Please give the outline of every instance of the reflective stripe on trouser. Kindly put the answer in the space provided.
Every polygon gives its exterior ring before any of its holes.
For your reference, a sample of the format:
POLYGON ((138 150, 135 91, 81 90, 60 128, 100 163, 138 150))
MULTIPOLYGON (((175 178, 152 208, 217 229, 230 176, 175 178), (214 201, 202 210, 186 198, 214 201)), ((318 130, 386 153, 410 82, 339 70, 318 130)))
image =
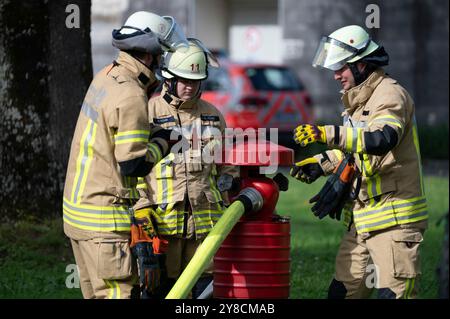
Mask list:
POLYGON ((344 235, 335 262, 336 271, 335 276, 336 280, 342 282, 347 290, 346 298, 352 299, 369 298, 373 290, 387 288, 395 293, 396 298, 415 298, 417 291, 417 282, 420 275, 420 257, 419 250, 420 240, 411 239, 410 246, 398 239, 407 241, 411 238, 422 238, 422 230, 409 224, 408 227, 398 226, 381 231, 376 234, 365 239, 356 233, 354 226, 344 235))
POLYGON ((415 283, 416 279, 417 278, 409 278, 406 280, 405 287, 406 285, 405 289, 402 299, 412 299, 416 297, 417 291, 415 283))
POLYGON ((68 224, 79 229, 90 231, 102 232, 121 231, 130 231, 130 217, 127 208, 122 206, 111 206, 107 207, 88 205, 80 205, 69 201, 68 199, 64 198, 63 201, 63 220, 68 224))
POLYGON ((119 284, 119 282, 114 280, 104 280, 105 283, 109 290, 108 292, 107 299, 122 299, 121 296, 121 290, 119 284))
MULTIPOLYGON (((124 253, 119 249, 112 249, 107 251, 116 252, 121 256, 110 256, 101 249, 99 243, 92 240, 75 240, 71 239, 71 242, 75 258, 79 271, 79 280, 82 293, 85 299, 90 299, 94 298, 101 299, 127 299, 131 297, 131 291, 138 281, 136 264, 128 249, 124 253), (117 266, 115 275, 111 269, 100 269, 101 265, 107 265, 109 264, 117 266), (108 279, 101 278, 103 274, 108 275, 108 279), (114 263, 112 259, 116 259, 114 263)), ((115 245, 114 243, 108 242, 108 245, 115 245)))
POLYGON ((427 203, 425 197, 417 197, 406 200, 397 200, 375 205, 364 209, 353 211, 353 216, 356 227, 358 233, 364 233, 383 229, 397 225, 410 223, 428 219, 427 203))

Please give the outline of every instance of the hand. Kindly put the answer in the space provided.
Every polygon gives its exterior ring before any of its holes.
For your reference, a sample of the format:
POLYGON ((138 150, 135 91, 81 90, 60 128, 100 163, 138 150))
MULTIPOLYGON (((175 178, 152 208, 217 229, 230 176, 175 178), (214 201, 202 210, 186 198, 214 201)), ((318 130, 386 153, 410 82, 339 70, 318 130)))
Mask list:
POLYGON ((322 188, 319 193, 309 200, 310 203, 315 203, 311 209, 315 216, 319 217, 321 219, 328 215, 332 218, 340 220, 342 211, 345 204, 350 198, 351 187, 356 173, 356 169, 352 155, 348 154, 340 163, 333 173, 327 180, 325 184, 322 188))
POLYGON ((324 173, 316 158, 312 157, 296 163, 291 169, 290 174, 291 176, 299 180, 308 184, 312 183, 320 177, 324 175, 324 173))
POLYGON ((151 130, 150 142, 157 144, 161 151, 163 157, 167 156, 171 152, 173 148, 178 142, 178 141, 183 140, 183 143, 186 144, 186 140, 175 130, 165 129, 159 126, 153 126, 151 130))
POLYGON ((151 139, 159 138, 164 140, 170 145, 175 144, 179 139, 179 134, 173 130, 165 129, 161 127, 157 126, 153 126, 152 128, 152 132, 150 138, 151 139))
POLYGON ((303 147, 307 146, 309 144, 316 142, 322 143, 326 143, 326 132, 324 126, 320 126, 304 124, 297 127, 294 132, 294 138, 295 142, 303 147))
POLYGON ((152 221, 151 216, 151 208, 147 207, 148 208, 143 208, 135 210, 134 213, 134 217, 135 223, 137 226, 141 226, 147 235, 151 238, 155 237, 157 234, 152 221))
POLYGON ((228 191, 234 193, 238 191, 240 187, 240 178, 236 177, 236 178, 229 174, 223 174, 218 178, 217 183, 217 187, 220 192, 226 192, 228 191))
POLYGON ((348 199, 348 194, 350 190, 350 185, 343 182, 335 175, 331 175, 324 186, 319 193, 309 200, 309 202, 314 204, 311 210, 319 219, 322 219, 328 215, 333 219, 340 220, 341 214, 344 206, 348 199))

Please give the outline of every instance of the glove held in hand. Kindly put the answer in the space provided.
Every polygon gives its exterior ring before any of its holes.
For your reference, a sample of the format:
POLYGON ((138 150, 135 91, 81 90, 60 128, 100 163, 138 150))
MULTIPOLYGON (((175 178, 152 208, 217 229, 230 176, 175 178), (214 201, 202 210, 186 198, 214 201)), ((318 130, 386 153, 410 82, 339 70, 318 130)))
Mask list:
POLYGON ((351 188, 351 186, 355 176, 356 170, 352 154, 348 154, 341 162, 332 175, 327 180, 325 184, 318 194, 309 200, 310 203, 315 203, 312 209, 313 214, 321 219, 328 215, 334 219, 340 220, 341 213, 346 201, 349 199, 351 188))

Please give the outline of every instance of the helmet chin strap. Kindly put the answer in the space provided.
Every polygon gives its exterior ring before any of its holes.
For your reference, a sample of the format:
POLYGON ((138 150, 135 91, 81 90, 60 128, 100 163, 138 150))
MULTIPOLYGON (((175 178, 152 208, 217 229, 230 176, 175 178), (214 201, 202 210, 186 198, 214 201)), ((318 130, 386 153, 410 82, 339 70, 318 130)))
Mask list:
POLYGON ((348 63, 348 65, 351 71, 355 81, 355 86, 357 86, 364 82, 367 79, 368 75, 366 71, 365 73, 365 69, 363 72, 360 72, 358 68, 356 63, 348 63))
POLYGON ((389 64, 389 56, 381 45, 377 50, 360 60, 356 62, 347 64, 351 71, 355 80, 355 85, 357 86, 366 80, 370 75, 374 71, 379 67, 385 66, 389 64), (365 63, 365 68, 361 73, 357 66, 357 62, 361 62, 365 63))
POLYGON ((357 62, 353 63, 349 63, 347 64, 351 71, 355 80, 355 86, 357 86, 364 82, 374 70, 369 64, 367 64, 362 72, 358 70, 357 62))
POLYGON ((160 66, 158 62, 158 56, 154 55, 152 55, 152 61, 150 65, 149 66, 149 67, 154 73, 160 66))
POLYGON ((175 77, 174 77, 169 80, 169 88, 168 90, 169 94, 173 95, 178 98, 179 98, 177 92, 177 87, 178 79, 175 77))

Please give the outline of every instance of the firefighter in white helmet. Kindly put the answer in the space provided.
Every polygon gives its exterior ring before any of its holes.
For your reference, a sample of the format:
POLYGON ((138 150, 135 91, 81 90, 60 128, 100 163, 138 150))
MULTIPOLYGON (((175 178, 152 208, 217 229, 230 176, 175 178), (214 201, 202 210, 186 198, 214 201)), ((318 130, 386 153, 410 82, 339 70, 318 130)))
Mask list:
MULTIPOLYGON (((148 102, 149 123, 155 130, 161 128, 172 131, 172 140, 182 137, 181 141, 173 146, 171 152, 156 165, 146 179, 148 186, 147 192, 149 202, 141 201, 135 208, 140 209, 150 203, 153 217, 158 234, 168 241, 168 246, 165 263, 166 279, 161 281, 160 297, 165 297, 192 257, 204 238, 222 215, 224 207, 227 203, 226 190, 217 186, 218 179, 229 180, 239 175, 236 168, 222 165, 213 161, 216 155, 221 155, 221 138, 227 125, 221 113, 212 105, 201 99, 201 84, 208 76, 208 66, 219 67, 218 61, 199 40, 190 38, 189 49, 185 51, 167 52, 162 67, 162 74, 165 80, 161 94, 148 102)), ((212 280, 211 266, 199 280, 192 290, 192 297, 196 299, 212 280)))
POLYGON ((383 47, 374 42, 362 27, 352 25, 337 30, 321 40, 312 65, 334 71, 334 79, 342 84, 343 126, 327 125, 322 126, 305 124, 298 126, 294 133, 294 140, 303 147, 315 142, 327 144, 330 150, 299 162, 291 170, 291 175, 304 182, 311 183, 321 176, 332 174, 344 156, 353 156, 357 169, 357 176, 353 181, 353 198, 347 198, 348 192, 342 197, 337 196, 345 187, 344 183, 328 178, 327 182, 336 187, 325 188, 310 201, 316 202, 312 209, 315 215, 322 218, 327 215, 339 219, 342 211, 348 229, 342 240, 336 260, 336 272, 328 293, 329 298, 367 298, 375 287, 379 298, 414 298, 417 293, 417 282, 421 272, 420 267, 419 248, 427 225, 428 213, 423 184, 421 162, 413 99, 402 86, 383 71, 382 67, 388 64, 389 58, 383 47), (335 204, 338 198, 344 198, 344 209, 335 204))
POLYGON ((149 12, 136 12, 129 17, 122 28, 112 31, 112 44, 120 50, 118 57, 113 63, 102 70, 94 77, 82 105, 72 142, 65 183, 63 203, 64 232, 70 238, 79 272, 82 293, 84 298, 130 298, 133 286, 137 283, 136 263, 130 252, 130 221, 129 210, 138 199, 138 193, 136 189, 137 177, 147 175, 155 164, 169 152, 168 143, 163 136, 151 133, 147 117, 147 108, 148 98, 158 83, 154 73, 163 52, 187 48, 187 40, 172 17, 162 17, 149 12))

